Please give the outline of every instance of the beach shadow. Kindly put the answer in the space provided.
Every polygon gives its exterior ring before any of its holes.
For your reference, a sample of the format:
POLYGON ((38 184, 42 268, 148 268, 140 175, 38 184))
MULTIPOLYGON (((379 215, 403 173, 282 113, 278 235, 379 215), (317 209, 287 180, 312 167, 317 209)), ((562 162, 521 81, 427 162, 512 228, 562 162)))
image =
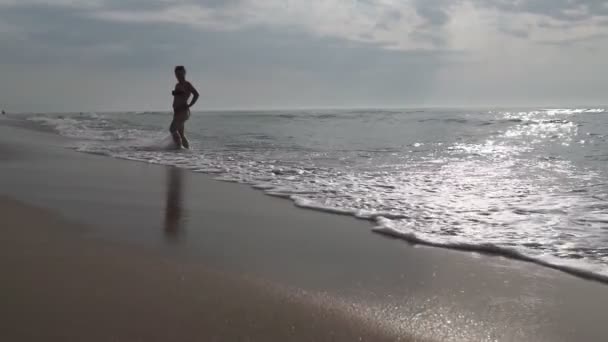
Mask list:
POLYGON ((183 173, 184 171, 176 167, 169 167, 167 170, 167 177, 166 200, 165 215, 164 230, 165 236, 168 240, 175 241, 179 236, 183 234, 184 219, 183 214, 184 203, 183 202, 183 173))

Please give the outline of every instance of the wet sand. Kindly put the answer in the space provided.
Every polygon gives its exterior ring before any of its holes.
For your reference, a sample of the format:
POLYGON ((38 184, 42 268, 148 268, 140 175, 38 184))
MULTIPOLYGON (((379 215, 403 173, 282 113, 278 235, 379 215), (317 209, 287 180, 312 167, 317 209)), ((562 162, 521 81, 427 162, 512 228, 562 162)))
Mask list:
POLYGON ((394 341, 396 336, 346 312, 319 303, 297 294, 257 282, 208 270, 201 266, 171 257, 162 257, 149 250, 105 243, 81 237, 82 226, 70 222, 50 212, 5 199, 0 199, 0 210, 3 220, 1 268, 6 272, 0 285, 2 297, 0 337, 2 341, 332 341, 394 341))
POLYGON ((0 285, 0 292, 10 305, 0 308, 4 323, 11 328, 11 340, 84 340, 202 340, 302 340, 375 340, 417 337, 440 341, 598 341, 608 338, 608 327, 602 322, 608 303, 608 286, 532 264, 493 256, 416 246, 371 233, 371 223, 347 217, 298 209, 289 201, 273 198, 242 185, 213 181, 209 176, 166 167, 83 154, 65 149, 63 140, 45 133, 0 126, 0 194, 10 199, 0 203, 2 217, 19 212, 1 243, 3 269, 18 270, 0 285), (295 335, 287 335, 289 325, 295 325, 295 335), (51 217, 64 223, 53 225, 51 217), (108 324, 104 318, 116 316, 108 324))

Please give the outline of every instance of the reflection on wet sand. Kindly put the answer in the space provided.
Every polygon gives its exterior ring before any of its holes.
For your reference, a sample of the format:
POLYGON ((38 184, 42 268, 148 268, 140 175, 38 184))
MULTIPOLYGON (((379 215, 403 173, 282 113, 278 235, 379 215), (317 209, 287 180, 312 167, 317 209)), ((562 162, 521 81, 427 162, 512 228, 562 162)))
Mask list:
POLYGON ((183 213, 182 179, 184 170, 174 167, 167 168, 167 182, 166 199, 165 218, 164 231, 167 238, 177 238, 182 232, 184 222, 183 213))

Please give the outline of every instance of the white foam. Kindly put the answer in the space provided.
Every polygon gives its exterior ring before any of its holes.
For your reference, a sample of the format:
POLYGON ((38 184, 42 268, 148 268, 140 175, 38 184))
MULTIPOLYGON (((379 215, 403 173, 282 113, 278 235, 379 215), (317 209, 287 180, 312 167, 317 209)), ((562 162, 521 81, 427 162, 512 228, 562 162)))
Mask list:
POLYGON ((308 199, 297 196, 289 196, 294 202, 296 206, 304 208, 317 210, 336 214, 345 215, 355 215, 353 210, 338 208, 340 207, 334 207, 322 205, 308 199))
POLYGON ((602 113, 606 111, 606 109, 602 108, 574 108, 576 109, 568 108, 548 108, 550 109, 545 109, 542 111, 552 116, 555 115, 569 115, 585 113, 602 113))
POLYGON ((372 229, 374 232, 396 238, 402 239, 412 243, 464 251, 473 251, 503 256, 515 259, 534 263, 588 279, 608 283, 608 265, 592 264, 575 260, 568 260, 550 255, 546 254, 538 254, 524 248, 517 249, 498 245, 491 243, 472 243, 457 237, 443 237, 439 238, 426 235, 423 236, 412 229, 396 228, 391 221, 380 217, 377 220, 378 225, 372 229))

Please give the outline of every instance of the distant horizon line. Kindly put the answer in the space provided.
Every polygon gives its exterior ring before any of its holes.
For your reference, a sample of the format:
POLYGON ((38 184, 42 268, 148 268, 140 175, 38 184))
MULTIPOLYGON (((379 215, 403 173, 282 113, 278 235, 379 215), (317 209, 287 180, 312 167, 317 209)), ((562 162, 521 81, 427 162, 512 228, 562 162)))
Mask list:
MULTIPOLYGON (((577 105, 474 105, 470 106, 458 105, 398 106, 317 106, 295 107, 252 107, 248 108, 238 107, 217 107, 203 108, 191 111, 196 112, 246 112, 269 111, 295 111, 318 110, 410 110, 449 109, 490 110, 513 109, 585 109, 608 108, 608 104, 579 104, 577 105)), ((0 108, 0 110, 4 110, 8 114, 41 113, 121 113, 154 112, 171 112, 171 109, 154 109, 122 110, 83 110, 61 111, 12 111, 0 108)))

